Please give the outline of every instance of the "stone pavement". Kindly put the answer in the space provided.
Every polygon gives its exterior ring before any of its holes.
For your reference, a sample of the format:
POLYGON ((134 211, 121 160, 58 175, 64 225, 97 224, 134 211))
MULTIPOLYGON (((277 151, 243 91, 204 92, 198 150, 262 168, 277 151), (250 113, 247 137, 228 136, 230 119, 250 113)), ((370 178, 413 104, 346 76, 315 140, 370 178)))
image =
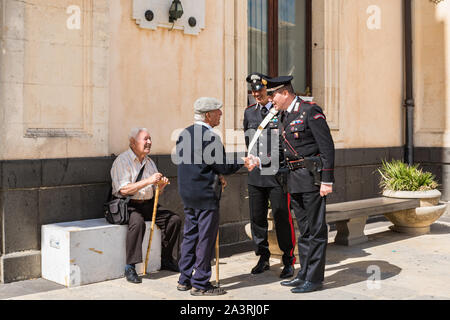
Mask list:
MULTIPOLYGON (((184 300, 188 302, 192 300, 278 300, 388 300, 436 299, 450 300, 450 216, 444 216, 432 225, 430 234, 418 236, 410 236, 391 231, 388 227, 391 223, 384 221, 368 224, 365 231, 370 240, 366 243, 350 247, 335 245, 332 240, 335 232, 330 232, 325 278, 323 290, 306 294, 292 294, 288 288, 281 286, 279 276, 282 266, 278 258, 271 258, 271 269, 260 275, 252 275, 248 273, 258 260, 252 251, 220 258, 220 285, 229 292, 220 297, 192 297, 189 292, 180 292, 176 290, 178 274, 166 270, 152 273, 146 277, 140 285, 130 284, 124 278, 72 288, 67 288, 43 279, 30 280, 0 285, 0 299, 39 300, 184 300)), ((215 270, 213 266, 213 281, 215 278, 215 270)))

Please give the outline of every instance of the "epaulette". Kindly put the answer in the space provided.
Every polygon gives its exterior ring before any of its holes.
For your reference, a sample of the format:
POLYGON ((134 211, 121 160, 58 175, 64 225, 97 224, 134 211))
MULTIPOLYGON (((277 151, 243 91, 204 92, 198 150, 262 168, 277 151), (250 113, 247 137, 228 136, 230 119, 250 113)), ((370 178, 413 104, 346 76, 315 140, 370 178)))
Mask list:
POLYGON ((253 107, 257 105, 257 103, 253 104, 247 107, 247 109, 251 107, 253 107))

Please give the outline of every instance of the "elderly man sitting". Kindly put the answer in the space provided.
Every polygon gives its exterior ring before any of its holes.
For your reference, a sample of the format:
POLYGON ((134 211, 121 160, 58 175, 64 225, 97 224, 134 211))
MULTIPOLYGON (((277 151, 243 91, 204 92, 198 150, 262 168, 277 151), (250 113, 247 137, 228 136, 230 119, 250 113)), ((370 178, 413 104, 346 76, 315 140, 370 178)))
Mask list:
MULTIPOLYGON (((130 216, 126 241, 126 261, 125 276, 128 281, 134 283, 142 283, 141 278, 136 274, 135 264, 142 262, 142 244, 146 228, 145 221, 151 220, 154 206, 154 193, 157 185, 161 192, 170 181, 158 171, 155 164, 149 156, 152 143, 150 134, 146 128, 133 128, 129 136, 130 148, 118 156, 113 163, 111 171, 113 195, 119 197, 132 196, 129 205, 130 216), (143 168, 141 179, 136 182, 138 175, 143 168)), ((168 210, 160 210, 158 206, 155 223, 162 230, 162 254, 161 269, 180 272, 176 260, 178 253, 178 240, 180 236, 181 220, 178 215, 168 210)))

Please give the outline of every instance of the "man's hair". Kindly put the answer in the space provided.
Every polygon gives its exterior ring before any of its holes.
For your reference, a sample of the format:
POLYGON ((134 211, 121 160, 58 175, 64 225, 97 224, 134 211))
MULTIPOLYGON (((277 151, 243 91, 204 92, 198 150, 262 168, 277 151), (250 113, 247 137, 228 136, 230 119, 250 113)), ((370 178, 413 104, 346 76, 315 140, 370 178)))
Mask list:
POLYGON ((205 121, 206 117, 206 113, 202 113, 200 114, 194 114, 194 120, 197 121, 205 121))
POLYGON ((141 131, 145 131, 145 132, 149 133, 148 129, 147 128, 135 127, 136 128, 132 128, 129 134, 129 139, 130 141, 133 137, 133 139, 137 139, 136 138, 141 131))
POLYGON ((287 90, 290 94, 295 94, 294 88, 293 88, 292 84, 287 84, 289 85, 286 85, 283 89, 287 90))

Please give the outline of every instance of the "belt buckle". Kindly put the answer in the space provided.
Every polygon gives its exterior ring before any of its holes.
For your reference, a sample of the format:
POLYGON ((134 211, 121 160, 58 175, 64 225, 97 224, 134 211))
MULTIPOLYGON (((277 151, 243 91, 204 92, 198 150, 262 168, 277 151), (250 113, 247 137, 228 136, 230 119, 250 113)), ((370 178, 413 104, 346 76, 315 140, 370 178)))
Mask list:
POLYGON ((287 161, 287 165, 290 171, 294 171, 294 169, 292 163, 289 161, 287 161))

